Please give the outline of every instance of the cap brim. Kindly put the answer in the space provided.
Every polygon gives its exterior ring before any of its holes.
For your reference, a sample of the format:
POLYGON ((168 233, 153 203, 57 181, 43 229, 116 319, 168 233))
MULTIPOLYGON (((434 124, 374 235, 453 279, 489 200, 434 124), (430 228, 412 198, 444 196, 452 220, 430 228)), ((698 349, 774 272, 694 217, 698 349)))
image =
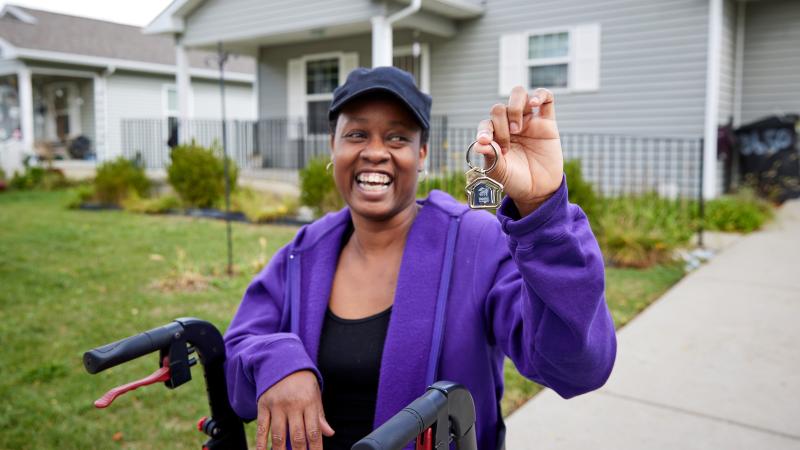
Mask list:
POLYGON ((423 129, 428 130, 430 126, 427 120, 413 107, 409 101, 396 91, 386 86, 372 86, 367 88, 354 92, 340 99, 336 104, 332 104, 329 110, 329 120, 332 120, 335 115, 339 113, 346 104, 360 97, 377 92, 384 92, 392 95, 403 103, 406 107, 414 116, 422 127, 423 129))

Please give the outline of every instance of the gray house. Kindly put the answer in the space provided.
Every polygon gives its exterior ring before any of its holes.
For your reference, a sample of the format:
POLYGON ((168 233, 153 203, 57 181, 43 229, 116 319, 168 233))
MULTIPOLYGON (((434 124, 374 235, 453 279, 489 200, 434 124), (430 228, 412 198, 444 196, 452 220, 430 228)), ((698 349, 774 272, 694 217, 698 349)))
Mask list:
MULTIPOLYGON (((122 125, 126 120, 146 118, 157 125, 162 145, 168 140, 168 121, 179 117, 176 81, 176 57, 184 56, 182 71, 190 81, 185 96, 188 108, 182 113, 187 118, 216 119, 220 117, 218 80, 218 71, 206 62, 209 53, 197 51, 177 56, 172 37, 143 35, 142 28, 8 5, 0 11, 0 151, 6 172, 19 167, 19 151, 33 151, 69 158, 68 149, 76 139, 82 138, 88 154, 94 153, 99 161, 121 155, 124 131, 122 125)), ((255 119, 256 111, 253 90, 255 66, 252 59, 240 58, 229 63, 227 98, 229 118, 255 119)))
MULTIPOLYGON (((704 196, 711 197, 719 191, 716 139, 718 124, 741 124, 775 112, 800 112, 800 2, 792 0, 618 0, 599 2, 584 0, 276 0, 176 0, 147 27, 145 32, 173 35, 180 49, 213 49, 220 41, 227 49, 257 58, 258 118, 299 118, 307 122, 306 134, 325 134, 325 111, 332 92, 352 68, 393 64, 413 73, 421 87, 433 96, 433 114, 445 117, 449 126, 473 128, 495 102, 504 101, 512 86, 547 87, 556 92, 559 126, 564 134, 586 133, 673 138, 706 139, 702 151, 702 175, 704 196)), ((669 170, 682 172, 680 165, 669 170)))

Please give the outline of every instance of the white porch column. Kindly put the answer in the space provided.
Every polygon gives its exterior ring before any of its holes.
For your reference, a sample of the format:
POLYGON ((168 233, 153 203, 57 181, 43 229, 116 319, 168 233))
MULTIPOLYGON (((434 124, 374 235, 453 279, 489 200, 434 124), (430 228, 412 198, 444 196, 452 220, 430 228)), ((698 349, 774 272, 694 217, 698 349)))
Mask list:
POLYGON ((393 46, 392 23, 384 16, 376 16, 371 18, 372 26, 372 67, 392 66, 393 53, 393 46))
POLYGON ((19 68, 17 72, 18 82, 20 110, 20 122, 23 146, 26 153, 32 151, 34 142, 34 131, 33 118, 34 114, 33 107, 32 82, 30 69, 24 66, 19 68))
POLYGON ((190 116, 190 111, 189 98, 191 90, 191 84, 189 72, 189 63, 187 53, 185 48, 176 35, 176 87, 178 99, 179 142, 183 142, 186 137, 184 135, 185 131, 183 125, 190 116))
POLYGON ((703 196, 707 199, 715 197, 717 193, 717 135, 719 106, 720 72, 720 60, 722 25, 722 0, 709 0, 707 59, 707 70, 704 129, 703 182, 703 196))

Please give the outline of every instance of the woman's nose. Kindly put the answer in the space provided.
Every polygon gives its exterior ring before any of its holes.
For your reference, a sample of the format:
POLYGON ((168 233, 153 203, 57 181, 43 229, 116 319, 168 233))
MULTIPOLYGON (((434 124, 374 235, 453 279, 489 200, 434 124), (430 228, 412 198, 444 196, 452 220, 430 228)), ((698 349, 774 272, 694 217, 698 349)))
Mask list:
POLYGON ((371 162, 375 163, 379 163, 389 159, 389 152, 384 143, 382 139, 371 139, 367 144, 366 148, 361 152, 361 157, 371 162))

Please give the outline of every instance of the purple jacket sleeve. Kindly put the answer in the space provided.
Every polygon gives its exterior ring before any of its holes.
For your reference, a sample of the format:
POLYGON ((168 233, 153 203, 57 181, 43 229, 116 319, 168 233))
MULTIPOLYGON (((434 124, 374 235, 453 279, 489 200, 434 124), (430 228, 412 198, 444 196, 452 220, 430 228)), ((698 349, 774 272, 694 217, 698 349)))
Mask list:
POLYGON ((312 370, 321 381, 319 372, 296 334, 279 332, 283 314, 286 246, 274 255, 267 267, 255 278, 246 291, 238 310, 224 337, 226 353, 225 369, 229 396, 232 407, 239 416, 246 419, 257 418, 257 399, 270 387, 291 373, 302 370, 312 370))
POLYGON ((485 294, 484 313, 491 338, 513 361, 521 374, 551 388, 566 399, 598 388, 604 384, 610 374, 616 356, 616 338, 612 320, 604 298, 604 268, 602 255, 583 211, 577 205, 569 204, 565 179, 555 194, 531 214, 521 219, 512 200, 506 199, 496 213, 503 231, 494 222, 483 230, 476 259, 497 268, 492 284, 482 289, 485 294))

